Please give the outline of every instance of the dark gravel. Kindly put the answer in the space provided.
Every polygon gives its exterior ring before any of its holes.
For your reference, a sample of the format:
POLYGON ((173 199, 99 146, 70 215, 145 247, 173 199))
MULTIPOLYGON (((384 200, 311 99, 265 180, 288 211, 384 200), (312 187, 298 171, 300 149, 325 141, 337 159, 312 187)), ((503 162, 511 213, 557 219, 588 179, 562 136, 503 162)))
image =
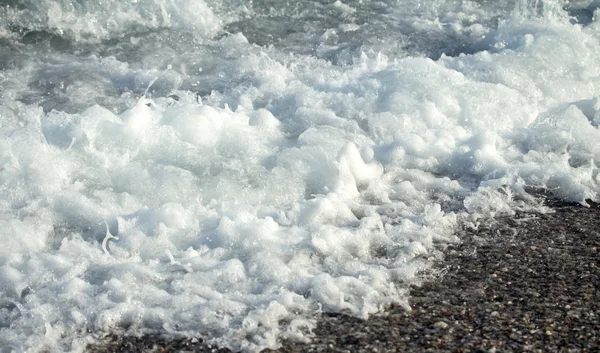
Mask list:
MULTIPOLYGON (((515 217, 499 219, 476 230, 464 230, 462 243, 448 248, 445 259, 438 267, 443 274, 441 278, 411 289, 411 313, 396 306, 366 321, 340 314, 323 315, 320 319, 311 344, 284 342, 281 348, 272 352, 521 352, 600 352, 600 204, 593 204, 588 208, 577 205, 551 202, 554 214, 520 214, 515 217)), ((210 347, 197 340, 174 339, 146 336, 140 338, 117 336, 111 336, 100 345, 88 348, 90 353, 113 352, 228 352, 228 350, 210 347)))

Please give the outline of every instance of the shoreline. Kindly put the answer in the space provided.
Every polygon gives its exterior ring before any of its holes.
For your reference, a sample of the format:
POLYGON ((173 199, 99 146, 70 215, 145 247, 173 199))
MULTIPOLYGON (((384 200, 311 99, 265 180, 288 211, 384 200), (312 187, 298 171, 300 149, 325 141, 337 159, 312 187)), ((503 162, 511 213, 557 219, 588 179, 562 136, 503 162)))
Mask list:
MULTIPOLYGON (((465 230, 461 235, 461 243, 447 247, 443 261, 433 266, 445 273, 439 278, 410 288, 409 302, 412 312, 396 306, 364 320, 342 314, 325 314, 320 317, 311 342, 307 344, 289 341, 283 342, 281 348, 264 352, 458 352, 530 351, 535 352, 600 352, 600 204, 592 203, 588 208, 575 204, 546 200, 554 212, 546 214, 534 213, 522 213, 512 217, 501 217, 477 230, 465 230)), ((161 338, 152 336, 134 337, 111 335, 106 340, 88 348, 87 353, 123 352, 231 352, 226 349, 208 346, 198 340, 161 338)))

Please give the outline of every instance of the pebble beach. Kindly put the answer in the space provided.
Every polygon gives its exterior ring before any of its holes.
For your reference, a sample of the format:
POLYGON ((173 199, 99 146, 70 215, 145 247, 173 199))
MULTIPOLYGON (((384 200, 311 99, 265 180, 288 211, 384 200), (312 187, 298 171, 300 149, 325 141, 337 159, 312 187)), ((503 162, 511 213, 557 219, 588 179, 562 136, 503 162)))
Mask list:
MULTIPOLYGON (((422 285, 410 289, 410 312, 402 307, 393 307, 364 321, 344 314, 325 314, 318 318, 318 324, 310 343, 284 341, 279 349, 264 352, 499 352, 598 352, 600 348, 600 205, 592 202, 589 207, 550 200, 548 204, 552 211, 548 213, 521 213, 513 217, 503 217, 474 229, 462 230, 460 244, 449 246, 445 251, 444 260, 422 285)), ((197 339, 166 340, 157 336, 127 337, 112 335, 101 344, 89 347, 88 353, 123 352, 229 352, 229 350, 208 346, 197 339)))
POLYGON ((598 226, 600 183, 600 0, 251 0, 0 0, 0 353, 192 352, 419 351, 598 351, 598 226))

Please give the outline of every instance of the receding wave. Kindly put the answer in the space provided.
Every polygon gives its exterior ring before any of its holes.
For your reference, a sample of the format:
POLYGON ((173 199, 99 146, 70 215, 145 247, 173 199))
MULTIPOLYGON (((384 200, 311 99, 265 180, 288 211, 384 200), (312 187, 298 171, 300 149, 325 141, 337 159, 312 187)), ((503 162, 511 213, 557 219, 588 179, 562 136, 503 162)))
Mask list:
POLYGON ((15 0, 0 2, 0 25, 9 29, 27 32, 32 31, 48 32, 82 41, 97 41, 117 36, 121 36, 133 31, 140 31, 159 28, 184 28, 193 32, 200 36, 212 36, 220 30, 220 20, 202 0, 140 0, 130 1, 110 0, 100 1, 78 0, 61 0, 57 1, 41 0, 15 0))
POLYGON ((94 336, 116 331, 134 335, 151 332, 202 337, 212 343, 247 351, 276 347, 282 339, 309 339, 316 312, 344 312, 364 318, 393 304, 407 304, 407 285, 419 282, 446 245, 459 240, 455 232, 458 226, 541 206, 530 191, 541 188, 561 199, 583 203, 600 198, 600 21, 593 3, 578 4, 578 18, 571 17, 560 1, 525 1, 510 5, 487 1, 303 1, 280 4, 276 1, 137 1, 119 2, 3 1, 0 75, 0 346, 19 351, 81 352, 94 336))

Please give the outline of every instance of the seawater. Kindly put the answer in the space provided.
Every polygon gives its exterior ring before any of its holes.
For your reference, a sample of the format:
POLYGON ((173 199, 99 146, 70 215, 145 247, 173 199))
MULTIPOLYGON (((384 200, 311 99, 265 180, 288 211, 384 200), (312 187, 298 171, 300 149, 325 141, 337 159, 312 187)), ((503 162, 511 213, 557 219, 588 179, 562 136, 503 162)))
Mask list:
POLYGON ((425 0, 344 1, 118 0, 2 0, 0 12, 0 352, 80 352, 97 337, 110 332, 137 334, 158 332, 202 337, 215 344, 249 352, 276 347, 281 339, 308 340, 318 312, 344 312, 365 318, 393 303, 407 305, 407 285, 419 282, 445 245, 457 241, 457 227, 524 209, 542 209, 530 190, 541 189, 567 201, 600 200, 600 17, 599 2, 425 0))

